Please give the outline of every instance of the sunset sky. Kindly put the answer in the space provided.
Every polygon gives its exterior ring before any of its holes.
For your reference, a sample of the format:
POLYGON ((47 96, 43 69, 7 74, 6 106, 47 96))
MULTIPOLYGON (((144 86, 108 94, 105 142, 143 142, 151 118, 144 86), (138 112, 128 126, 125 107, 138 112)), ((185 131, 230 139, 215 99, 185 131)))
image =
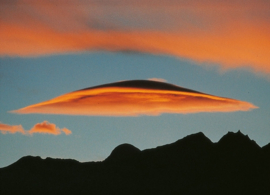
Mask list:
POLYGON ((80 161, 99 161, 105 159, 116 146, 123 143, 130 143, 142 150, 173 142, 187 135, 201 131, 215 143, 229 131, 241 131, 262 146, 270 143, 270 2, 263 0, 216 1, 212 0, 191 1, 159 0, 60 0, 56 1, 44 0, 20 0, 14 1, 0 0, 0 167, 6 166, 27 155, 60 158, 71 158, 80 161), (159 89, 150 89, 144 85, 139 87, 119 87, 115 82, 143 80, 180 86, 179 90, 159 89), (106 84, 110 86, 94 88, 90 88, 106 84))

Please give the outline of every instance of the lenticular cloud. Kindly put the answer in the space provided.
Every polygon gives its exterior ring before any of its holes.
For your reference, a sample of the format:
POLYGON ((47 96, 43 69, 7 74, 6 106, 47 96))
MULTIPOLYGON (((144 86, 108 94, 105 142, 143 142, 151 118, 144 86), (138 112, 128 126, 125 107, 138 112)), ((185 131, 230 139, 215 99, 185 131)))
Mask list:
POLYGON ((25 107, 18 110, 12 111, 13 113, 24 114, 38 113, 39 114, 53 114, 76 115, 105 116, 128 116, 151 115, 159 115, 163 113, 172 113, 181 114, 205 112, 223 112, 246 111, 253 109, 257 107, 251 103, 243 101, 206 94, 189 89, 166 83, 146 80, 135 80, 133 81, 125 81, 107 84, 83 89, 65 94, 43 102, 25 107))

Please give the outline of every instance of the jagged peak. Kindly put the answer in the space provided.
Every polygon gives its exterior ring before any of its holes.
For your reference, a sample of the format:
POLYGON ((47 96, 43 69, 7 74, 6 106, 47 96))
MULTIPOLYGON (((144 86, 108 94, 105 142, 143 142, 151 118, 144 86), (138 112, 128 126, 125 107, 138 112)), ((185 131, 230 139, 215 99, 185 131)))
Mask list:
POLYGON ((248 135, 244 135, 239 129, 237 132, 229 132, 221 138, 218 142, 218 143, 220 146, 224 146, 228 147, 229 146, 234 147, 238 146, 245 147, 251 147, 255 149, 259 149, 260 148, 255 141, 250 139, 248 135))
POLYGON ((247 136, 249 135, 245 135, 239 130, 236 132, 231 132, 231 131, 229 132, 221 138, 218 142, 218 143, 222 144, 220 143, 224 143, 228 141, 239 140, 251 141, 249 137, 247 136))

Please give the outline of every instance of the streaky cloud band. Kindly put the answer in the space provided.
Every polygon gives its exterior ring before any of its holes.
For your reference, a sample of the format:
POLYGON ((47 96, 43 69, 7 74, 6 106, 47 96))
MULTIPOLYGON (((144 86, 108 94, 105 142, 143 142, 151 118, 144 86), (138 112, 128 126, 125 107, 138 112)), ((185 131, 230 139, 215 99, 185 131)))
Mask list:
POLYGON ((269 58, 270 36, 270 26, 269 13, 270 1, 262 0, 237 1, 229 0, 225 1, 207 0, 178 1, 174 0, 104 0, 100 1, 86 0, 51 1, 47 0, 32 1, 26 0, 17 0, 6 3, 0 3, 0 20, 1 24, 0 39, 0 56, 13 56, 30 57, 93 51, 128 52, 137 52, 158 55, 171 55, 179 58, 191 60, 200 65, 205 63, 220 66, 221 70, 245 68, 268 75, 270 74, 269 58))

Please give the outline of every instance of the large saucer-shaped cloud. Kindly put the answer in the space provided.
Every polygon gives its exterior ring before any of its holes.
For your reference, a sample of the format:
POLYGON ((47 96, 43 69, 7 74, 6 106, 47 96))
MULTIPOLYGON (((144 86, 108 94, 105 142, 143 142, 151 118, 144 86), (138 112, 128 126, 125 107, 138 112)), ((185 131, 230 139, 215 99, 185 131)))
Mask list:
POLYGON ((158 115, 164 113, 176 113, 180 114, 204 112, 222 112, 247 111, 258 107, 248 102, 227 98, 210 95, 174 85, 162 82, 141 80, 133 80, 113 83, 87 88, 62 95, 47 101, 32 105, 13 111, 14 113, 27 114, 33 113, 46 114, 84 115, 107 116, 127 116, 150 115, 158 115))

